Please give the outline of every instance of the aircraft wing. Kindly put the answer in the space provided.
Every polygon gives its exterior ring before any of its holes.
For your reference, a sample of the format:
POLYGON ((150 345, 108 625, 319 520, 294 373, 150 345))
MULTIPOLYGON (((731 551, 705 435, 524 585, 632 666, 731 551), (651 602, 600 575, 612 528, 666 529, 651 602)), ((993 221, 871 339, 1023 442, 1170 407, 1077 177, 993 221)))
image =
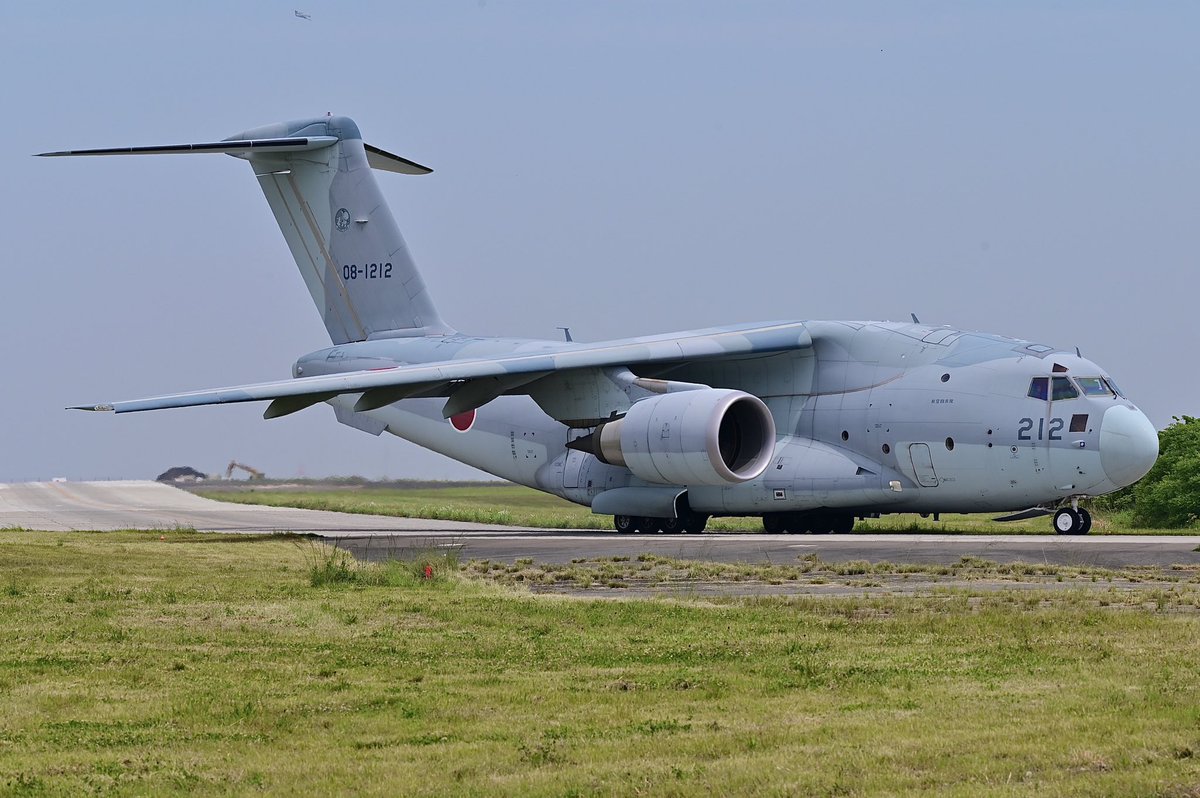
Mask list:
POLYGON ((123 413, 194 406, 273 400, 264 417, 270 418, 285 415, 340 394, 362 393, 355 410, 373 409, 417 394, 436 395, 442 386, 489 379, 509 391, 553 373, 572 370, 643 365, 770 353, 811 347, 812 338, 802 321, 763 326, 726 328, 643 338, 622 339, 592 344, 563 344, 561 349, 546 352, 489 358, 450 360, 250 384, 131 400, 73 406, 69 409, 123 413))

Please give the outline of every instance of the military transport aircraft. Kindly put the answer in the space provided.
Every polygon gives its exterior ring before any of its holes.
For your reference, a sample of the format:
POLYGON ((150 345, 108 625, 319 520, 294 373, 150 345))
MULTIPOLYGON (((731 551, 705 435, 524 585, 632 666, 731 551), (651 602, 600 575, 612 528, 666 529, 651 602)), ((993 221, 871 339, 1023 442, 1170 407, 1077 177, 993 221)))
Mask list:
POLYGON ((1058 533, 1086 534, 1092 521, 1078 501, 1132 484, 1149 470, 1158 455, 1157 431, 1101 367, 1076 353, 1015 338, 912 323, 837 321, 789 321, 721 327, 592 343, 481 337, 459 332, 441 319, 370 170, 419 175, 432 170, 366 143, 351 118, 328 116, 255 128, 218 142, 43 153, 48 156, 186 153, 223 153, 249 161, 332 339, 332 346, 297 359, 292 379, 78 407, 120 413, 234 402, 268 401, 268 420, 327 402, 341 423, 375 435, 386 431, 493 474, 612 514, 617 531, 701 532, 710 516, 759 515, 767 532, 850 532, 857 518, 900 512, 1014 512, 1012 518, 1051 513, 1058 533))

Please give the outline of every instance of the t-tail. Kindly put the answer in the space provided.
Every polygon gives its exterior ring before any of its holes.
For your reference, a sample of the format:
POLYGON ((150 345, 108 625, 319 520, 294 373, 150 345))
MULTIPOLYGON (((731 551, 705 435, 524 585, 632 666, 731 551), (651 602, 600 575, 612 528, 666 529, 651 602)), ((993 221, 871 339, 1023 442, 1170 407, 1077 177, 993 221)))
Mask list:
POLYGON ((329 116, 276 124, 246 131, 221 141, 191 144, 82 150, 42 153, 47 156, 201 153, 223 153, 249 161, 334 344, 378 338, 418 336, 453 332, 440 318, 372 172, 372 168, 404 174, 427 174, 432 170, 363 142, 358 126, 348 117, 329 116))

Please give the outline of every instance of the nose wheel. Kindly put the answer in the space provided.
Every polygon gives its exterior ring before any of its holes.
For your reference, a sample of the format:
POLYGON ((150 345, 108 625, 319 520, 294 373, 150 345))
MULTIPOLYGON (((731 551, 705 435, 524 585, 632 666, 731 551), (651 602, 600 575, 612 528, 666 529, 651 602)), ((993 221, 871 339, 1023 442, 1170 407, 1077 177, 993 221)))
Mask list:
POLYGON ((1085 509, 1081 508, 1077 509, 1068 507, 1058 510, 1053 516, 1053 525, 1056 533, 1063 535, 1081 535, 1088 534, 1092 525, 1092 519, 1090 513, 1085 509))

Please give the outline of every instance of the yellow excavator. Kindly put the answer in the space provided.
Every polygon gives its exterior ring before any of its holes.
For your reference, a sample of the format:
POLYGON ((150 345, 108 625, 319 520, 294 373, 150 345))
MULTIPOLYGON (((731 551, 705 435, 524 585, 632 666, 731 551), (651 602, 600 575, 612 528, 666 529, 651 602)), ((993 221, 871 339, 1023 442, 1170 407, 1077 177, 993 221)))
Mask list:
POLYGON ((249 481, 254 481, 261 480, 265 478, 264 472, 244 464, 231 460, 225 472, 225 479, 231 479, 235 469, 239 469, 247 473, 249 481))

